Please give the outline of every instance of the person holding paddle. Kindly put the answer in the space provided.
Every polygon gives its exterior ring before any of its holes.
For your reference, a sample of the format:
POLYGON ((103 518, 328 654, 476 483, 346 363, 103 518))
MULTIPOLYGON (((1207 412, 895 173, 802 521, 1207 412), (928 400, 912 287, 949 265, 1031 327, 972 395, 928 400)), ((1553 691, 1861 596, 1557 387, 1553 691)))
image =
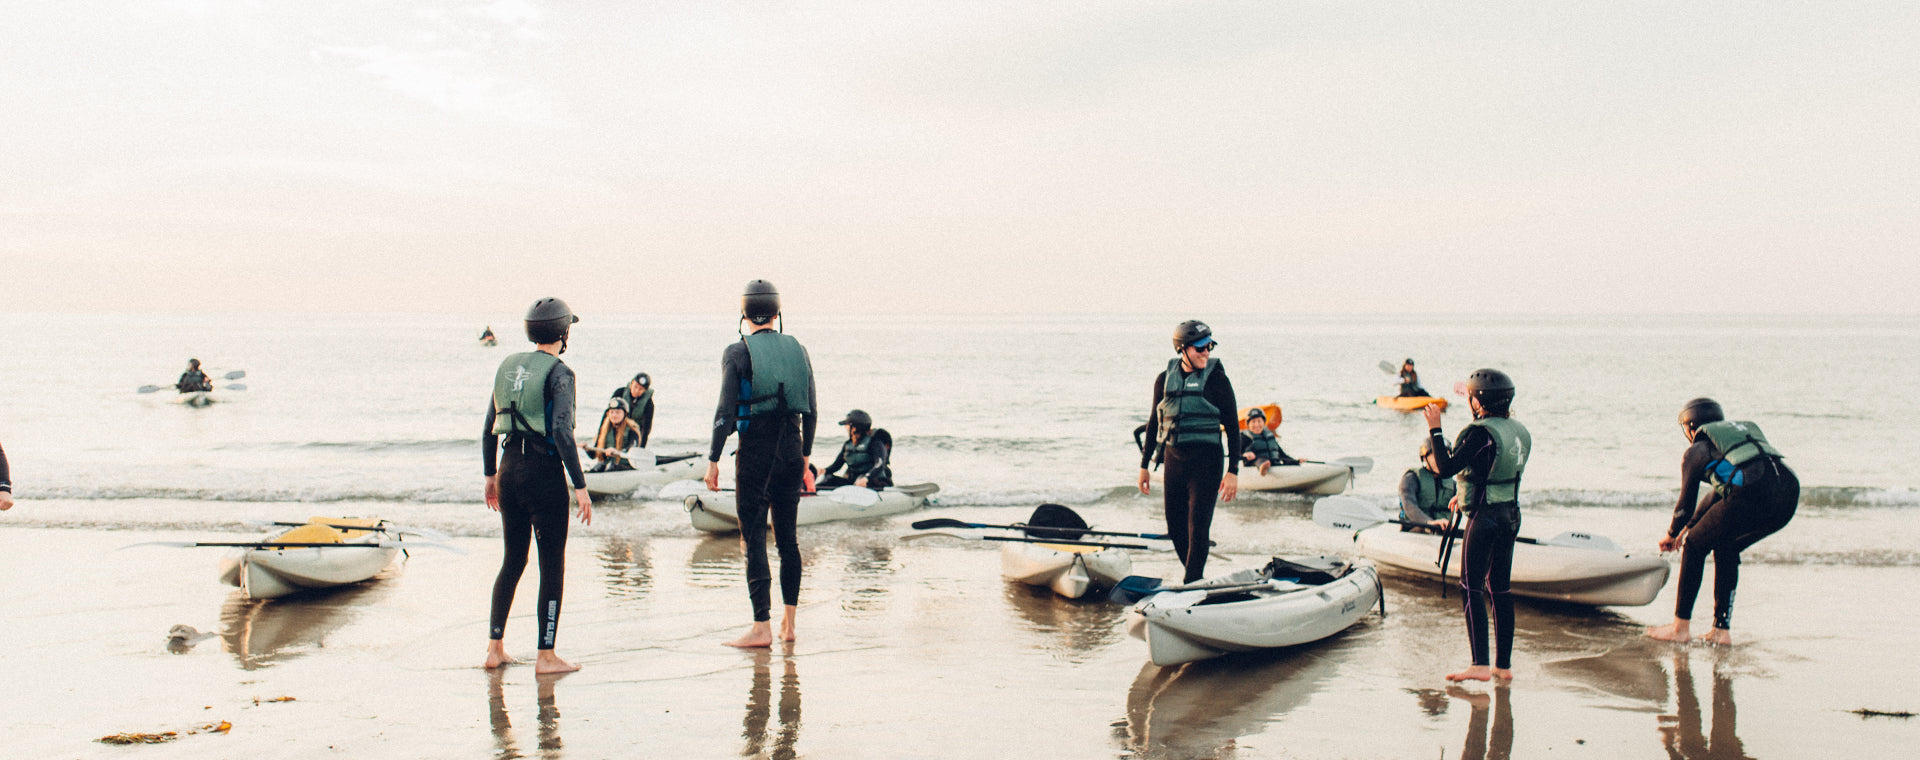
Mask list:
POLYGON ((1210 544, 1210 526, 1216 501, 1232 501, 1236 495, 1242 443, 1238 431, 1237 401, 1229 378, 1212 352, 1218 345, 1208 325, 1195 319, 1179 323, 1172 338, 1177 355, 1156 378, 1147 429, 1157 431, 1156 445, 1143 447, 1137 485, 1143 496, 1151 494, 1150 464, 1157 459, 1164 463, 1164 507, 1169 536, 1185 569, 1184 583, 1202 579, 1210 544))
POLYGON ((613 397, 623 399, 627 402, 626 416, 637 425, 639 432, 639 446, 644 449, 648 446, 654 415, 653 391, 649 374, 640 371, 626 384, 614 391, 613 397))
POLYGON ((642 432, 638 426, 628 415, 628 401, 618 396, 610 399, 592 445, 581 447, 590 453, 597 462, 589 472, 602 472, 634 469, 632 465, 621 453, 631 449, 642 436, 642 432))
POLYGON ((770 570, 766 554, 767 523, 771 520, 781 564, 780 577, 784 611, 779 640, 794 641, 802 569, 796 531, 798 504, 803 489, 812 490, 810 457, 817 421, 813 372, 808 352, 797 340, 775 327, 774 320, 781 317, 779 294, 771 283, 757 279, 748 284, 742 296, 742 319, 751 325, 747 334, 724 350, 722 360, 722 385, 704 482, 709 491, 720 491, 718 463, 727 439, 736 431, 741 435, 735 463, 736 506, 746 563, 749 596, 754 618, 749 631, 727 645, 743 648, 770 647, 774 639, 770 624, 770 570))
POLYGON ((188 368, 181 376, 175 385, 178 392, 183 394, 196 392, 213 391, 212 380, 201 370, 201 362, 196 358, 190 358, 188 368))
POLYGON ((1512 679, 1511 652, 1514 629, 1514 612, 1510 582, 1514 548, 1521 522, 1518 500, 1519 484, 1531 451, 1530 432, 1509 414, 1516 387, 1506 374, 1496 369, 1478 369, 1470 375, 1465 387, 1474 419, 1449 448, 1441 429, 1442 411, 1436 404, 1422 409, 1429 427, 1429 467, 1440 477, 1458 476, 1459 492, 1449 503, 1449 508, 1468 517, 1462 550, 1460 586, 1472 657, 1471 668, 1445 676, 1450 681, 1512 679), (1489 661, 1487 606, 1492 606, 1495 658, 1489 661))

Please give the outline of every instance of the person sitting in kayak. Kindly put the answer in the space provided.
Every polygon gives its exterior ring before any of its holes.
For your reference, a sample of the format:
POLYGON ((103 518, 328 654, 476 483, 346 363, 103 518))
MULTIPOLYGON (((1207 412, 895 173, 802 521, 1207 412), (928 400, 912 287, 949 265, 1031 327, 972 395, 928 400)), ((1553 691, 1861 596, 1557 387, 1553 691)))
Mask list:
POLYGON ((483 329, 483 333, 480 337, 479 340, 483 342, 490 343, 496 342, 496 337, 489 325, 483 329))
POLYGON ((640 428, 629 418, 627 402, 619 397, 610 399, 592 446, 582 446, 597 461, 589 471, 594 472, 616 471, 633 469, 632 464, 625 458, 615 453, 630 450, 641 437, 640 428))
POLYGON ((625 400, 627 404, 627 415, 638 427, 639 432, 638 445, 643 448, 648 446, 654 415, 653 391, 651 387, 649 374, 640 371, 628 383, 613 392, 613 397, 625 400))
POLYGON ((1432 444, 1430 439, 1423 439, 1419 449, 1421 466, 1408 469, 1401 478, 1399 487, 1402 527, 1403 531, 1442 533, 1448 523, 1449 504, 1457 490, 1455 482, 1451 479, 1439 477, 1433 470, 1432 444))
POLYGON ((851 485, 878 490, 893 484, 889 465, 891 441, 887 430, 873 430, 871 415, 861 410, 851 410, 839 423, 847 428, 848 440, 832 462, 821 474, 816 484, 817 491, 851 485), (847 468, 845 476, 835 474, 843 465, 847 468))
POLYGON ((1260 408, 1254 408, 1247 412, 1247 430, 1242 433, 1242 459, 1248 464, 1257 468, 1260 474, 1265 475, 1273 465, 1290 466, 1300 464, 1298 460, 1287 455, 1281 447, 1278 436, 1267 428, 1265 414, 1260 408))
POLYGON ((212 380, 201 370, 201 362, 196 358, 189 360, 189 364, 187 369, 176 383, 176 388, 181 394, 209 391, 213 390, 212 380))
POLYGON ((1399 397, 1431 397, 1430 393, 1420 385, 1413 358, 1407 358, 1399 371, 1400 384, 1399 397))

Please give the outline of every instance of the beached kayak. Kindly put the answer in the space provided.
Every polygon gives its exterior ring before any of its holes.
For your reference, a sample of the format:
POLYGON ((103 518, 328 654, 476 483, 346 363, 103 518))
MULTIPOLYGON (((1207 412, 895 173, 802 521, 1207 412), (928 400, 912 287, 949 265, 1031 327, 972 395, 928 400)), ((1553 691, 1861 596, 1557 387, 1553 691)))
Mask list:
POLYGON ((1001 561, 1003 578, 1031 585, 1048 587, 1061 596, 1071 599, 1081 598, 1093 590, 1111 587, 1130 574, 1132 566, 1130 557, 1124 549, 1040 543, 1005 543, 1002 548, 1001 561))
POLYGON ((1267 473, 1263 475, 1256 468, 1243 465, 1237 477, 1238 488, 1243 491, 1286 492, 1319 495, 1330 495, 1342 493, 1346 489, 1352 478, 1352 468, 1332 464, 1302 463, 1297 465, 1278 465, 1270 467, 1267 473))
POLYGON ((706 460, 696 455, 652 467, 585 473, 586 488, 592 495, 622 495, 630 493, 643 486, 662 486, 668 483, 699 477, 704 470, 706 460))
MULTIPOLYGON (((802 497, 799 502, 796 524, 803 525, 832 521, 866 518, 900 513, 923 507, 939 488, 935 483, 892 486, 876 493, 877 499, 870 504, 861 504, 858 500, 837 498, 832 494, 819 494, 802 497)), ((691 523, 698 530, 716 533, 732 532, 740 528, 733 491, 712 492, 703 490, 684 498, 691 523)))
POLYGON ((1443 411, 1448 407, 1448 401, 1444 398, 1425 396, 1402 397, 1396 396, 1380 396, 1373 401, 1378 406, 1404 413, 1416 412, 1429 405, 1436 405, 1443 411))
POLYGON ((1355 566, 1338 558, 1322 557, 1292 561, 1276 558, 1268 566, 1168 588, 1136 602, 1129 614, 1129 633, 1147 642, 1152 663, 1165 666, 1212 658, 1231 653, 1294 646, 1327 638, 1355 624, 1380 602, 1381 586, 1373 566, 1355 566))
POLYGON ((377 518, 348 518, 312 517, 308 524, 284 529, 266 536, 261 542, 274 542, 335 544, 339 546, 276 548, 239 548, 221 559, 220 582, 239 587, 249 598, 260 599, 277 597, 303 590, 325 588, 361 582, 371 578, 389 565, 402 550, 399 546, 382 546, 383 541, 393 543, 394 536, 378 530, 358 530, 333 526, 382 527, 384 522, 377 518))
MULTIPOLYGON (((1519 596, 1589 605, 1641 606, 1653 601, 1668 579, 1671 566, 1658 556, 1588 548, 1523 542, 1515 545, 1510 589, 1519 596)), ((1404 531, 1390 524, 1359 531, 1354 538, 1358 553, 1395 572, 1439 578, 1437 563, 1441 537, 1432 533, 1404 531)), ((1458 579, 1464 553, 1457 543, 1448 562, 1447 575, 1450 583, 1458 579)))

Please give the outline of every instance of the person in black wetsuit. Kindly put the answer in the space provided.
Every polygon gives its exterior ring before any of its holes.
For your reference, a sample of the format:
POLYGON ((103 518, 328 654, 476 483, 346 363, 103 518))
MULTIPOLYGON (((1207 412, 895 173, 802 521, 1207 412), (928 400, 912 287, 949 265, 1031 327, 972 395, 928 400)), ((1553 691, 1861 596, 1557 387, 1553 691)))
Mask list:
POLYGON ((1147 430, 1156 431, 1156 445, 1143 447, 1137 485, 1142 494, 1151 494, 1149 465, 1157 458, 1164 464, 1164 506, 1169 536, 1184 567, 1184 583, 1203 578, 1210 542, 1210 527, 1216 501, 1232 501, 1236 494, 1241 451, 1236 402, 1233 388, 1220 362, 1210 354, 1218 344, 1206 323, 1190 320, 1177 326, 1172 340, 1178 355, 1156 379, 1147 430))
POLYGON ((799 342, 773 325, 781 316, 779 294, 770 282, 755 280, 748 284, 742 297, 742 318, 752 325, 748 333, 723 351, 721 392, 715 418, 705 483, 710 491, 719 491, 718 463, 728 437, 737 431, 741 435, 735 463, 735 497, 746 563, 749 596, 754 616, 749 632, 728 644, 740 648, 769 647, 774 639, 770 624, 770 570, 764 546, 770 517, 781 565, 780 580, 784 611, 779 640, 793 642, 802 570, 796 528, 798 503, 803 490, 812 490, 810 457, 817 421, 813 375, 809 354, 799 342))
POLYGON ((1731 645, 1730 618, 1742 551, 1784 527, 1795 515, 1800 489, 1796 474, 1781 461, 1782 457, 1753 422, 1726 421, 1721 405, 1709 398, 1696 398, 1684 405, 1678 419, 1691 444, 1682 457, 1682 487, 1667 534, 1658 544, 1663 553, 1682 546, 1674 622, 1647 630, 1656 639, 1686 642, 1690 636, 1690 619, 1709 553, 1715 560, 1713 629, 1700 638, 1710 644, 1731 645), (1699 487, 1702 482, 1712 484, 1711 494, 1701 504, 1699 487))
POLYGON ((195 358, 189 360, 189 366, 176 383, 176 389, 181 394, 214 390, 211 379, 202 371, 200 359, 195 358))
POLYGON ((1431 395, 1420 385, 1417 372, 1414 367, 1414 362, 1413 358, 1407 358, 1399 370, 1400 386, 1398 397, 1427 397, 1431 395))
POLYGON ((1470 407, 1475 417, 1450 448, 1443 438, 1441 424, 1442 412, 1437 404, 1423 408, 1429 426, 1430 466, 1439 477, 1458 476, 1459 493, 1448 506, 1469 516, 1463 540, 1460 582, 1462 600, 1473 660, 1470 669, 1446 676, 1449 681, 1512 679, 1511 652, 1514 629, 1514 613, 1510 586, 1513 552, 1521 521, 1518 500, 1520 479, 1531 453, 1530 432, 1509 416, 1515 387, 1510 378, 1496 369, 1480 369, 1468 376, 1467 387, 1470 407), (1495 654, 1490 669, 1487 606, 1492 606, 1495 654))
POLYGON ((1273 465, 1289 466, 1299 464, 1299 460, 1288 455, 1281 447, 1278 436, 1268 428, 1264 410, 1256 407, 1247 412, 1247 430, 1240 433, 1242 440, 1241 457, 1244 463, 1256 467, 1259 473, 1265 475, 1273 465))
POLYGON ((575 389, 575 374, 557 357, 565 351, 571 324, 580 321, 562 300, 542 297, 529 308, 525 322, 527 335, 537 349, 508 356, 497 369, 482 436, 486 504, 502 516, 505 551, 494 586, 490 616, 490 637, 485 667, 493 668, 516 661, 505 653, 503 637, 515 590, 526 566, 530 540, 538 543, 540 579, 536 617, 540 631, 535 673, 567 672, 579 669, 553 653, 563 590, 564 556, 567 532, 569 480, 582 524, 591 523, 592 507, 573 436, 575 389))
POLYGON ((1402 532, 1443 533, 1448 522, 1443 515, 1447 513, 1457 489, 1453 480, 1435 475, 1432 466, 1432 444, 1430 439, 1423 439, 1419 448, 1421 466, 1409 469, 1403 475, 1398 488, 1401 508, 1402 532))
POLYGON ((645 449, 648 445, 654 416, 653 392, 649 374, 640 371, 629 382, 614 392, 612 397, 624 399, 627 403, 627 418, 635 423, 639 431, 638 446, 645 449))
POLYGON ((10 510, 14 502, 9 467, 5 455, 4 448, 0 448, 0 511, 10 510))
POLYGON ((878 439, 874 434, 871 415, 855 408, 839 424, 847 427, 848 439, 832 462, 820 475, 815 487, 822 491, 848 485, 878 490, 892 484, 890 468, 890 448, 888 441, 878 439), (835 474, 843 465, 848 469, 845 476, 835 474))

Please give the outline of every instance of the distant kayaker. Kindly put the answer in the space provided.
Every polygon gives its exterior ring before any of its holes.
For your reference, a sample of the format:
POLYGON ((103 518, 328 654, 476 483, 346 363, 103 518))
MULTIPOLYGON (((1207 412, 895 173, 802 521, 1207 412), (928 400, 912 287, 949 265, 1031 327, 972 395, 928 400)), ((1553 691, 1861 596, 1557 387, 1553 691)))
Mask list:
POLYGON ((1711 644, 1731 645, 1730 619, 1742 551, 1784 527, 1796 513, 1800 488, 1796 474, 1783 463, 1781 456, 1754 422, 1726 421, 1722 407, 1709 397, 1689 400, 1678 416, 1690 444, 1682 458, 1682 487, 1667 534, 1657 544, 1662 552, 1682 547, 1674 621, 1648 630, 1648 636, 1666 641, 1688 641, 1692 610, 1704 573, 1704 562, 1710 553, 1715 563, 1713 628, 1699 638, 1711 644), (1699 491, 1703 481, 1713 488, 1702 504, 1699 491))
POLYGON ((613 397, 623 399, 627 402, 627 417, 637 425, 639 432, 638 445, 643 448, 648 446, 654 415, 653 391, 649 374, 640 371, 631 380, 613 393, 613 397))
POLYGON ((1443 531, 1448 521, 1444 516, 1456 492, 1455 480, 1436 475, 1432 468, 1432 443, 1430 439, 1423 439, 1419 448, 1420 466, 1408 469, 1403 475, 1399 484, 1402 530, 1437 533, 1443 531))
POLYGON ((567 535, 569 480, 582 524, 591 523, 592 507, 574 440, 575 374, 558 358, 566 349, 571 325, 580 320, 561 299, 544 297, 533 303, 525 318, 526 334, 537 350, 509 355, 497 369, 482 438, 486 504, 501 515, 505 549, 493 591, 486 668, 517 662, 504 650, 503 637, 513 598, 528 559, 530 539, 538 543, 540 578, 536 615, 539 638, 536 674, 578 670, 554 653, 564 580, 564 553, 567 535))
POLYGON ((481 342, 492 343, 496 341, 496 337, 489 325, 484 329, 482 334, 479 339, 481 342))
POLYGON ((1442 410, 1435 404, 1422 409, 1429 427, 1430 467, 1440 477, 1458 476, 1459 492, 1448 506, 1469 516, 1463 540, 1460 585, 1473 660, 1470 669, 1446 676, 1449 681, 1512 679, 1511 658, 1514 618, 1510 580, 1514 547, 1521 521, 1518 499, 1520 480, 1531 452, 1530 432, 1509 414, 1516 387, 1510 378, 1498 369, 1479 369, 1471 374, 1466 384, 1470 407, 1475 417, 1449 448, 1441 433, 1442 410), (1487 606, 1492 607, 1495 653, 1490 669, 1487 606))
POLYGON ((1156 445, 1144 447, 1137 482, 1141 494, 1151 495, 1150 465, 1157 460, 1164 464, 1164 508, 1168 534, 1185 569, 1184 582, 1192 582, 1203 578, 1210 540, 1210 527, 1216 501, 1232 501, 1237 493, 1237 475, 1241 459, 1241 437, 1225 433, 1238 430, 1237 405, 1232 385, 1219 361, 1211 356, 1218 344, 1206 323, 1190 320, 1177 325, 1172 342, 1178 355, 1155 380, 1147 429, 1156 432, 1156 445))
POLYGON ((784 611, 779 640, 794 641, 802 569, 796 530, 798 503, 803 489, 811 490, 810 455, 817 422, 813 372, 808 352, 798 341, 773 325, 781 316, 779 294, 770 282, 755 280, 747 284, 742 297, 742 318, 750 325, 748 333, 723 351, 722 387, 715 418, 705 483, 709 490, 719 491, 718 463, 729 435, 740 433, 735 465, 736 502, 744 551, 750 601, 754 617, 748 633, 727 644, 744 648, 769 647, 774 639, 770 624, 770 573, 765 546, 767 531, 761 528, 771 521, 781 565, 780 579, 784 611))
POLYGON ((591 447, 585 447, 596 461, 590 472, 616 471, 633 469, 632 464, 624 457, 618 455, 614 452, 625 452, 633 448, 641 437, 640 428, 629 418, 627 402, 618 396, 610 399, 591 447))
POLYGON ((1255 407, 1247 412, 1247 430, 1241 433, 1242 441, 1241 457, 1245 463, 1255 466, 1260 474, 1265 475, 1273 465, 1291 466, 1299 464, 1298 460, 1287 455, 1281 447, 1278 436, 1268 428, 1264 411, 1255 407))
POLYGON ((14 502, 9 468, 3 447, 0 447, 0 511, 10 510, 14 502))
POLYGON ((873 431, 871 415, 861 410, 856 409, 849 412, 838 424, 845 427, 849 438, 832 462, 821 474, 816 487, 823 490, 849 485, 878 490, 892 484, 890 466, 890 440, 886 440, 885 431, 873 431), (835 474, 843 465, 847 468, 845 476, 835 474))
POLYGON ((197 358, 189 359, 188 367, 176 383, 176 388, 181 394, 197 392, 212 391, 213 387, 212 381, 201 369, 201 362, 197 358))
POLYGON ((1407 358, 1399 370, 1400 388, 1398 395, 1402 397, 1427 397, 1431 395, 1420 385, 1413 358, 1407 358))

